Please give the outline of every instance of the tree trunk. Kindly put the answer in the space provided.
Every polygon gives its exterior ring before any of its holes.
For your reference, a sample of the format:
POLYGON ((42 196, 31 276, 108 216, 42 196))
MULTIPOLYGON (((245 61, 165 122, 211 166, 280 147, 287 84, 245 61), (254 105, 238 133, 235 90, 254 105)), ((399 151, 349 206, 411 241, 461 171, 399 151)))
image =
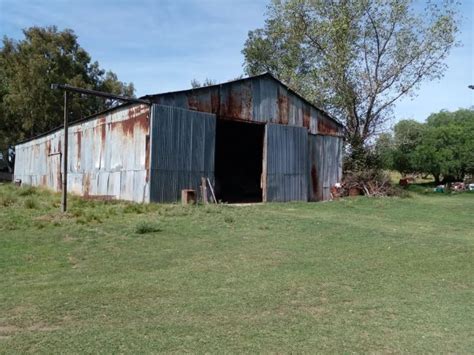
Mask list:
POLYGON ((347 138, 350 148, 350 153, 348 157, 348 161, 346 163, 345 170, 357 171, 367 169, 367 153, 366 148, 364 145, 362 137, 357 133, 347 138))

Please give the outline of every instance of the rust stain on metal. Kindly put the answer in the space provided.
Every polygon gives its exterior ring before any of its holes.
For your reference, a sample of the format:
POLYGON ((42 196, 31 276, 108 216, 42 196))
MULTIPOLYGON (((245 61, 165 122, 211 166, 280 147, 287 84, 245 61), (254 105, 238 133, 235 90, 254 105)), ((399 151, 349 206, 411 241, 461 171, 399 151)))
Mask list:
POLYGON ((220 109, 219 116, 235 119, 247 121, 251 121, 253 118, 253 113, 252 98, 251 87, 248 85, 241 85, 238 87, 231 87, 225 94, 221 96, 220 109))
POLYGON ((212 112, 213 109, 212 104, 212 97, 207 98, 209 97, 207 95, 202 93, 200 95, 193 91, 191 91, 186 95, 187 101, 188 109, 203 112, 212 112))
POLYGON ((279 93, 278 100, 279 117, 278 122, 281 124, 287 125, 289 120, 288 119, 288 96, 284 93, 279 93))
POLYGON ((192 92, 187 95, 188 107, 191 110, 198 110, 198 107, 199 101, 196 96, 195 93, 192 92))
MULTIPOLYGON (((133 113, 131 109, 129 111, 128 119, 122 121, 114 122, 110 123, 111 130, 115 130, 120 129, 124 135, 129 136, 133 136, 135 130, 139 130, 148 133, 149 131, 149 114, 146 112, 139 113, 137 116, 136 111, 133 113)), ((105 137, 102 138, 105 139, 105 137)))
POLYGON ((106 147, 105 146, 106 134, 106 117, 103 116, 98 118, 97 124, 94 128, 94 130, 100 130, 101 144, 102 148, 106 147))
POLYGON ((242 84, 240 89, 241 95, 241 112, 240 114, 242 119, 251 121, 252 119, 253 121, 253 99, 252 88, 250 84, 251 83, 245 84, 247 85, 242 84))
POLYGON ((128 136, 132 136, 133 134, 135 123, 132 119, 128 119, 126 120, 112 123, 111 125, 111 129, 114 130, 118 128, 120 128, 121 129, 123 134, 128 136))
POLYGON ((221 115, 230 118, 242 118, 240 116, 242 109, 242 100, 241 96, 239 92, 235 93, 231 91, 227 97, 226 101, 222 103, 221 108, 221 115))
POLYGON ((317 122, 318 129, 318 133, 322 134, 333 135, 337 135, 338 133, 338 127, 333 123, 329 120, 322 116, 319 116, 317 122))
POLYGON ((303 108, 303 126, 307 128, 308 129, 310 129, 311 111, 309 106, 307 105, 306 104, 303 108))
POLYGON ((218 114, 220 102, 220 98, 217 90, 215 90, 211 92, 211 113, 218 114))
MULTIPOLYGON (((149 132, 150 113, 148 104, 132 108, 128 106, 112 112, 98 116, 94 119, 71 125, 70 136, 70 145, 72 149, 69 162, 71 191, 85 196, 100 195, 96 198, 109 198, 110 191, 114 190, 114 198, 132 199, 143 202, 147 200, 146 192, 145 177, 147 181, 151 178, 149 169, 150 161, 151 142, 147 136, 149 132), (110 150, 116 151, 118 144, 130 154, 134 154, 133 158, 120 154, 113 155, 111 163, 107 160, 111 157, 110 150), (110 136, 112 123, 116 123, 115 128, 119 130, 110 136), (135 180, 135 171, 140 171, 141 182, 135 180), (126 186, 122 186, 122 172, 127 182, 126 186), (113 188, 109 185, 109 181, 113 176, 113 188), (115 175, 119 170, 121 175, 115 175), (144 161, 147 166, 143 167, 144 161)), ((25 143, 18 148, 18 160, 24 170, 17 173, 26 184, 39 185, 60 191, 63 185, 63 178, 61 160, 62 142, 64 138, 61 131, 57 131, 33 141, 25 143)))

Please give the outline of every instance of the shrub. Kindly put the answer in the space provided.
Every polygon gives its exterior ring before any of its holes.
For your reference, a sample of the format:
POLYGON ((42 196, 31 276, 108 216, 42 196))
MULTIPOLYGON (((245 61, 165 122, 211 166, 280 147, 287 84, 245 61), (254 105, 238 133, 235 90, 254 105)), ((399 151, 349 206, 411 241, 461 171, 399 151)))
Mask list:
POLYGON ((135 232, 138 234, 145 234, 149 233, 160 232, 161 230, 156 223, 148 222, 146 221, 142 221, 138 223, 135 228, 135 232))
POLYGON ((8 207, 16 203, 17 199, 17 197, 13 195, 9 194, 2 194, 4 195, 0 195, 0 206, 7 207, 8 207))
POLYGON ((29 186, 24 186, 26 187, 21 187, 18 192, 18 195, 21 196, 30 196, 36 194, 37 190, 35 187, 29 186))
POLYGON ((235 221, 234 217, 229 215, 228 215, 224 217, 224 222, 230 224, 234 223, 235 221))
POLYGON ((123 210, 124 213, 131 213, 140 214, 144 213, 144 207, 142 204, 134 203, 130 203, 125 206, 123 210))
POLYGON ((37 209, 38 207, 38 203, 36 199, 32 198, 29 198, 24 201, 24 207, 28 209, 37 209))

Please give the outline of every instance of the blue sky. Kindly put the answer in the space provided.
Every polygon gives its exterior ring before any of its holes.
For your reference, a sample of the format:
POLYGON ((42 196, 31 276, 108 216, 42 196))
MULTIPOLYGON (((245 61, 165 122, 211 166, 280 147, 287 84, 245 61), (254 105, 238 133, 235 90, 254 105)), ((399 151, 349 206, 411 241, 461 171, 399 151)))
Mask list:
MULTIPOLYGON (((263 26, 267 0, 113 0, 0 0, 0 34, 19 39, 23 37, 20 29, 34 25, 55 25, 61 28, 73 28, 79 38, 79 42, 103 68, 116 72, 120 80, 134 83, 137 90, 137 95, 141 95, 189 88, 192 78, 202 81, 207 77, 218 81, 226 81, 242 74, 243 57, 241 51, 249 30, 263 26)), ((453 110, 474 105, 474 90, 469 90, 467 86, 474 83, 474 0, 464 0, 462 6, 463 19, 459 39, 464 45, 453 50, 447 62, 450 67, 442 80, 423 84, 415 98, 407 98, 397 104, 394 121, 405 118, 425 119, 430 113, 445 109, 453 110)))

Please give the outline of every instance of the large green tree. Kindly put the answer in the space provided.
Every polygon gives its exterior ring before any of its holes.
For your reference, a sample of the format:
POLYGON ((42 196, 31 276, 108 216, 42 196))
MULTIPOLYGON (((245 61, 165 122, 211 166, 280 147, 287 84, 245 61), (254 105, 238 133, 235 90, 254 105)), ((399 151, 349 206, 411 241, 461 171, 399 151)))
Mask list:
MULTIPOLYGON (((4 36, 0 50, 0 147, 51 129, 62 123, 62 92, 49 89, 52 83, 65 83, 75 86, 103 91, 128 96, 134 96, 134 85, 120 82, 114 73, 100 68, 98 62, 92 62, 89 54, 79 44, 73 31, 68 29, 60 31, 55 26, 43 28, 39 27, 31 27, 23 31, 24 39, 17 41, 4 36)), ((94 97, 81 97, 75 94, 71 103, 71 119, 77 119, 107 108, 115 103, 94 97)))
POLYGON ((452 47, 456 44, 455 35, 458 30, 456 6, 450 1, 432 3, 427 1, 425 8, 414 8, 421 3, 409 0, 273 0, 269 6, 264 28, 250 31, 243 52, 245 59, 244 67, 247 74, 252 75, 266 71, 270 71, 302 94, 340 119, 345 125, 351 155, 356 161, 366 151, 367 143, 384 128, 384 124, 390 119, 393 106, 400 98, 414 93, 420 82, 441 77, 445 68, 444 61, 452 47))
POLYGON ((413 120, 400 120, 394 127, 394 146, 392 155, 393 167, 403 175, 411 173, 427 171, 419 168, 418 159, 416 153, 416 149, 422 142, 424 132, 426 128, 426 125, 420 122, 413 120))
POLYGON ((403 120, 394 125, 393 136, 385 134, 380 136, 376 144, 378 155, 385 154, 386 161, 390 161, 390 155, 392 164, 384 167, 393 168, 402 174, 417 173, 432 174, 436 182, 462 181, 467 174, 474 174, 474 109, 460 109, 454 112, 444 111, 430 115, 424 123, 411 120, 403 120))
POLYGON ((474 110, 470 109, 461 109, 454 112, 443 111, 437 114, 433 114, 428 118, 419 143, 414 150, 414 154, 415 165, 418 171, 429 173, 433 175, 437 183, 440 182, 442 177, 445 182, 454 181, 462 181, 466 174, 474 174, 474 110))

